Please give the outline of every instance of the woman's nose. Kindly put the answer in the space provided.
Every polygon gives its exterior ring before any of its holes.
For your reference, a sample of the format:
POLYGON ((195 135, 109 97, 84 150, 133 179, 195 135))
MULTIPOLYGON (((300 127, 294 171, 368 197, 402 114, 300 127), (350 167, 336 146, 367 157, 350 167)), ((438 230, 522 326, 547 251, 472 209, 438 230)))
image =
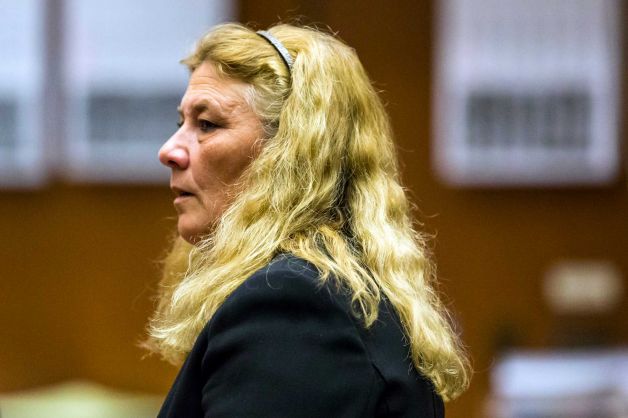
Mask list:
POLYGON ((186 169, 189 163, 189 155, 187 150, 178 137, 181 133, 177 132, 165 142, 159 151, 159 159, 162 164, 173 169, 186 169))

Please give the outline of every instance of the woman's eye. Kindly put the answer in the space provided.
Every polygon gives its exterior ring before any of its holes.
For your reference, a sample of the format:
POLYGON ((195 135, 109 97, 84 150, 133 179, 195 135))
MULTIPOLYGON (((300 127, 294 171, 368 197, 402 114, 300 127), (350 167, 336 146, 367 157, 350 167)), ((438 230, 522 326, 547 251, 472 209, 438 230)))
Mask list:
POLYGON ((199 129, 203 132, 209 132, 218 127, 217 126, 217 125, 207 120, 200 119, 198 122, 199 129))

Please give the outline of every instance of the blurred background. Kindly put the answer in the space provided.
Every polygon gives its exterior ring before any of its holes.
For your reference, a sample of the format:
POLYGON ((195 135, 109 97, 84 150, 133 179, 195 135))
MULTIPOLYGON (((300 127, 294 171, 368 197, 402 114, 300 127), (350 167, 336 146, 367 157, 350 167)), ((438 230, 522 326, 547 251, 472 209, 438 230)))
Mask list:
POLYGON ((153 416, 178 370, 139 348, 159 277, 159 265, 175 226, 168 171, 157 163, 157 149, 177 127, 176 107, 186 85, 187 71, 178 63, 205 30, 218 22, 236 20, 264 28, 281 20, 327 27, 355 48, 387 106, 395 132, 405 185, 417 206, 415 217, 432 239, 442 290, 477 370, 470 391, 446 407, 449 418, 478 417, 628 417, 628 303, 628 202, 625 111, 628 74, 625 68, 627 6, 622 0, 471 0, 391 1, 219 0, 151 1, 0 0, 0 238, 0 409, 3 418, 46 416, 153 416))

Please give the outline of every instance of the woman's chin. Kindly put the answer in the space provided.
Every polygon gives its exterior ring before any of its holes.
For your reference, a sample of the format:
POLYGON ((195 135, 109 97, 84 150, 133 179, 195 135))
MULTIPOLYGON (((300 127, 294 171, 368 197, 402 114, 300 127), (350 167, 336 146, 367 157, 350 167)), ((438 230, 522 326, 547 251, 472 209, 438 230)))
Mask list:
POLYGON ((202 234, 201 228, 196 228, 191 225, 187 225, 179 220, 177 227, 178 233, 181 238, 192 245, 196 245, 200 241, 202 234))
POLYGON ((201 225, 194 223, 187 223, 185 217, 180 217, 178 221, 177 228, 179 236, 190 244, 195 245, 199 243, 210 231, 211 227, 206 226, 205 224, 201 225))

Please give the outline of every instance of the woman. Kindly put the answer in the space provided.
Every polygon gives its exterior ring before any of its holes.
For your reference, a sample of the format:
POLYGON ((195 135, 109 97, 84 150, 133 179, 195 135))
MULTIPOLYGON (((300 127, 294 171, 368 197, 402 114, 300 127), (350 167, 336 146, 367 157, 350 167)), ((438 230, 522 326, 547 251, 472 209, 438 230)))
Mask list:
POLYGON ((256 32, 236 23, 217 26, 201 39, 192 55, 183 61, 191 71, 189 84, 181 103, 179 129, 160 149, 160 161, 171 169, 171 187, 175 195, 179 235, 167 259, 158 308, 150 324, 150 347, 174 363, 184 363, 159 415, 163 417, 443 417, 442 401, 455 398, 469 385, 469 365, 432 286, 433 270, 427 258, 423 237, 413 230, 408 200, 401 186, 388 118, 381 103, 354 51, 332 36, 310 29, 278 24, 267 32, 256 32))

